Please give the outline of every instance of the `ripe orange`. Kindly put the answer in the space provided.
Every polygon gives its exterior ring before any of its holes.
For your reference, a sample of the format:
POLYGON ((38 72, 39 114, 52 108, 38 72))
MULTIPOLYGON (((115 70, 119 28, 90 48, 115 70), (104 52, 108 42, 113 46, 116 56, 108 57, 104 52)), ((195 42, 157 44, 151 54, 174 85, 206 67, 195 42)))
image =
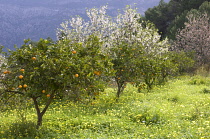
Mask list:
POLYGON ((5 74, 6 74, 9 72, 7 71, 2 72, 5 74))
POLYGON ((45 93, 47 91, 43 90, 42 89, 42 93, 45 93))
POLYGON ((50 97, 50 94, 45 95, 48 97, 50 97))
POLYGON ((14 86, 12 89, 11 87, 11 90, 15 90, 14 86))
POLYGON ((94 71, 94 74, 99 76, 101 73, 100 71, 94 71))
POLYGON ((23 77, 23 75, 21 75, 20 74, 19 79, 22 79, 23 77))
POLYGON ((22 85, 19 85, 18 88, 22 88, 22 85))
POLYGON ((30 59, 35 60, 36 60, 36 57, 33 57, 30 59))
POLYGON ((26 71, 24 69, 20 69, 21 73, 22 72, 26 71))
POLYGON ((74 54, 78 53, 74 50, 71 52, 74 54))
POLYGON ((6 70, 7 71, 2 72, 5 74, 8 74, 12 72, 6 70))
POLYGON ((27 85, 25 84, 22 86, 25 88, 27 88, 27 85))
POLYGON ((78 77, 79 77, 79 74, 76 74, 73 76, 78 77))

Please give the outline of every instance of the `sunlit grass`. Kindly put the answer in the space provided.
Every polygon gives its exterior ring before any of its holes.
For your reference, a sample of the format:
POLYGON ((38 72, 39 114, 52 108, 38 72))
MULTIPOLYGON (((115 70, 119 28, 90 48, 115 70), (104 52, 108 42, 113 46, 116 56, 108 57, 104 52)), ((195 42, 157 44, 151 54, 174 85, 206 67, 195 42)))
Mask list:
MULTIPOLYGON (((210 79, 207 77, 202 77, 198 76, 194 77, 184 76, 186 77, 181 77, 171 80, 164 86, 157 86, 150 92, 143 90, 139 93, 132 85, 128 85, 118 102, 115 101, 115 94, 116 90, 112 88, 108 88, 103 92, 100 95, 97 99, 89 102, 84 100, 78 103, 58 101, 51 105, 43 120, 43 125, 39 130, 35 132, 33 137, 28 135, 27 137, 48 139, 57 138, 89 138, 102 139, 133 138, 152 139, 150 138, 158 139, 162 138, 175 139, 183 139, 187 138, 196 139, 206 139, 210 138, 210 93, 204 90, 210 90, 210 79)), ((10 110, 0 113, 1 120, 0 121, 0 138, 15 138, 15 135, 12 134, 11 127, 15 123, 21 123, 21 122, 18 110, 10 110)), ((34 108, 31 108, 26 110, 26 116, 27 120, 36 122, 36 116, 34 108)), ((17 127, 23 125, 19 124, 17 127)))

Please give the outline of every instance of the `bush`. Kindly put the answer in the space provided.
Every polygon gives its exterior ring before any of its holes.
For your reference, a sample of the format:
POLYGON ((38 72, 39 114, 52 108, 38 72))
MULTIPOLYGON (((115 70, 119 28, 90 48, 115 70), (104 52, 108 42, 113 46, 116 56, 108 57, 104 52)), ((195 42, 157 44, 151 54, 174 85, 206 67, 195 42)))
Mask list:
POLYGON ((9 127, 9 128, 4 134, 5 137, 16 138, 31 138, 31 139, 37 136, 37 134, 36 123, 35 123, 31 121, 18 121, 14 123, 12 123, 9 127))

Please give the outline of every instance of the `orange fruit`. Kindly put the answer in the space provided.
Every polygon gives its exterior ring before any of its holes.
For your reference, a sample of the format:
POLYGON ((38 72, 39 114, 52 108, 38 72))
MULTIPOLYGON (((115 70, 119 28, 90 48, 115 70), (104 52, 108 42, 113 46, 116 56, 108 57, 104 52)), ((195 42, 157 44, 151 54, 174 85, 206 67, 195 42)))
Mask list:
POLYGON ((9 72, 7 71, 2 72, 5 74, 6 74, 9 72))
POLYGON ((19 85, 18 88, 22 88, 22 85, 19 85))
POLYGON ((7 71, 2 72, 5 74, 8 74, 12 72, 6 70, 7 71))
POLYGON ((100 71, 94 71, 94 74, 99 76, 101 73, 100 71))
POLYGON ((27 88, 27 85, 25 84, 22 86, 25 88, 27 88))
POLYGON ((21 75, 20 74, 19 79, 22 79, 23 77, 23 75, 21 75))
POLYGON ((79 77, 79 74, 76 74, 73 76, 78 77, 79 77))
POLYGON ((97 92, 94 93, 95 96, 100 94, 97 92))
POLYGON ((48 97, 50 97, 50 94, 45 95, 48 97))
POLYGON ((26 71, 24 69, 20 69, 21 73, 22 72, 26 71))
POLYGON ((71 52, 74 54, 78 53, 74 50, 71 52))
POLYGON ((35 60, 36 60, 36 57, 33 57, 30 59, 35 60))
POLYGON ((43 90, 42 89, 42 93, 45 93, 47 91, 43 90))

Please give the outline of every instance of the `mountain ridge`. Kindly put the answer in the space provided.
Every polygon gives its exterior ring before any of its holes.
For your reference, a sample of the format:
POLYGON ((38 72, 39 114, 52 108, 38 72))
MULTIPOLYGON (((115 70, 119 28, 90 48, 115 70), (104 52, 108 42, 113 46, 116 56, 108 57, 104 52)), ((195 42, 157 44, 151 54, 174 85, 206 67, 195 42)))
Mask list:
POLYGON ((105 0, 101 1, 95 0, 59 0, 61 1, 53 0, 44 0, 46 1, 38 0, 34 1, 22 0, 14 0, 10 1, 6 0, 1 0, 0 5, 0 34, 1 32, 0 41, 0 45, 2 45, 6 48, 13 49, 15 44, 19 47, 23 44, 23 40, 29 38, 35 41, 39 40, 39 38, 44 38, 51 37, 52 39, 56 39, 56 29, 59 28, 61 23, 68 19, 72 16, 81 15, 79 16, 85 17, 86 8, 91 8, 95 7, 97 8, 104 5, 108 5, 108 9, 107 11, 108 15, 115 16, 117 15, 119 9, 125 8, 126 5, 135 5, 136 2, 136 8, 138 8, 138 12, 143 15, 145 10, 159 4, 159 0, 113 0, 105 0))

